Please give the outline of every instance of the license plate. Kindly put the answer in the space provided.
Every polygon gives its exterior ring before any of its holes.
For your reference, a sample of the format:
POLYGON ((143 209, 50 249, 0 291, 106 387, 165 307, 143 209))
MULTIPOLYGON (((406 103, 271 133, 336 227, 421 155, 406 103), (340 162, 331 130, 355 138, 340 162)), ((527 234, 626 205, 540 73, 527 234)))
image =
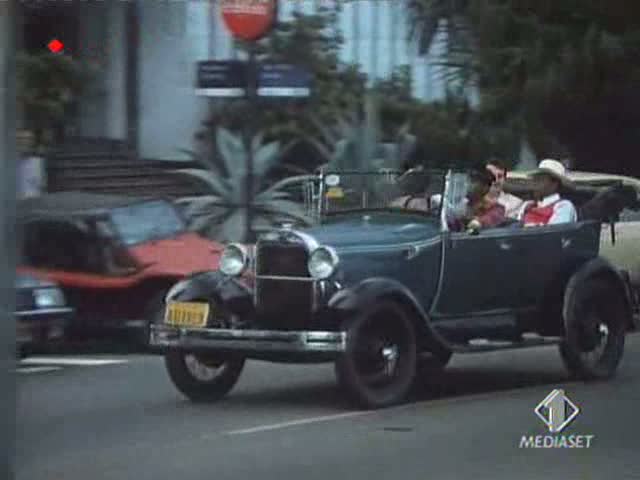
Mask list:
POLYGON ((210 310, 210 305, 206 303, 176 302, 172 302, 167 305, 165 312, 165 323, 174 326, 202 328, 206 326, 210 310))

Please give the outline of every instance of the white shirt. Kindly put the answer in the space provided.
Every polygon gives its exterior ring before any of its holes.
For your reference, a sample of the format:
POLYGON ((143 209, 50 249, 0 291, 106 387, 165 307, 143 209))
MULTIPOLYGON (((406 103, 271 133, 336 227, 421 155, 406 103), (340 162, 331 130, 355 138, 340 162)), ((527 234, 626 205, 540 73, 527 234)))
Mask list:
POLYGON ((506 216, 510 218, 517 219, 520 211, 524 203, 522 199, 514 195, 503 192, 501 192, 496 201, 505 208, 505 212, 506 216))
MULTIPOLYGON (((559 194, 554 194, 544 198, 544 199, 538 202, 535 206, 544 208, 555 203, 553 213, 547 224, 547 225, 575 222, 577 222, 577 212, 572 202, 561 198, 559 194)), ((522 220, 526 211, 527 207, 533 203, 532 200, 524 203, 520 209, 518 216, 518 220, 522 220)))

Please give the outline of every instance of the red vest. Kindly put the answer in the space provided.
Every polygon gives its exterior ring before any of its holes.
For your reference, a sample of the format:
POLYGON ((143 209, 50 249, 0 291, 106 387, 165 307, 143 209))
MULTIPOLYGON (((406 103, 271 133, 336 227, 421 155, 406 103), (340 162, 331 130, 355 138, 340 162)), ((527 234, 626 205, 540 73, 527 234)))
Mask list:
POLYGON ((523 219, 524 224, 545 225, 549 222, 554 213, 554 207, 560 201, 556 201, 549 205, 544 207, 538 207, 535 203, 531 204, 526 208, 525 213, 523 219))

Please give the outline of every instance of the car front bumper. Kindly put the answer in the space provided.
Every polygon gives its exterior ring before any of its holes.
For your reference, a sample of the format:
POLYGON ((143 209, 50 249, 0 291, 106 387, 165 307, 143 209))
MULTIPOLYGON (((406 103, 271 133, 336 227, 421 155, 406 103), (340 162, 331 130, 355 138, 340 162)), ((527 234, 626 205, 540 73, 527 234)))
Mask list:
POLYGON ((316 331, 283 331, 205 328, 197 329, 178 328, 165 325, 155 325, 151 327, 150 340, 150 346, 158 348, 176 348, 193 351, 232 352, 256 358, 269 354, 305 354, 323 356, 334 356, 346 351, 346 332, 316 331))
POLYGON ((60 308, 55 308, 39 309, 15 312, 16 324, 16 341, 18 346, 35 345, 42 345, 63 340, 67 326, 68 326, 73 314, 73 309, 64 307, 60 308))

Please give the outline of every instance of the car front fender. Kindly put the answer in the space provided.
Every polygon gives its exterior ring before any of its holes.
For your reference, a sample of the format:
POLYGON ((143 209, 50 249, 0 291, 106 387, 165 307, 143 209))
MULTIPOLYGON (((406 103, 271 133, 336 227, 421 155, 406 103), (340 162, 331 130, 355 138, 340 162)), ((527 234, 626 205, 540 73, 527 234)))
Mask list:
POLYGON ((567 284, 564 295, 563 314, 565 319, 569 314, 568 310, 573 303, 573 298, 577 291, 583 283, 595 277, 602 278, 604 277, 618 287, 624 298, 629 330, 635 330, 634 317, 634 308, 631 293, 631 287, 619 270, 614 267, 610 262, 600 256, 589 261, 583 265, 572 275, 567 284))
POLYGON ((424 341, 424 347, 435 356, 444 358, 451 354, 452 349, 444 338, 433 328, 430 318, 412 292, 399 282, 388 278, 380 277, 365 280, 352 287, 341 290, 332 296, 328 303, 329 310, 340 312, 340 317, 344 318, 363 310, 374 303, 383 299, 393 299, 411 311, 421 337, 424 341))
POLYGON ((251 290, 237 279, 225 275, 218 271, 209 271, 196 273, 175 284, 167 296, 167 301, 188 301, 205 299, 214 301, 222 305, 231 312, 243 317, 253 313, 254 309, 253 302, 253 296, 251 290))

